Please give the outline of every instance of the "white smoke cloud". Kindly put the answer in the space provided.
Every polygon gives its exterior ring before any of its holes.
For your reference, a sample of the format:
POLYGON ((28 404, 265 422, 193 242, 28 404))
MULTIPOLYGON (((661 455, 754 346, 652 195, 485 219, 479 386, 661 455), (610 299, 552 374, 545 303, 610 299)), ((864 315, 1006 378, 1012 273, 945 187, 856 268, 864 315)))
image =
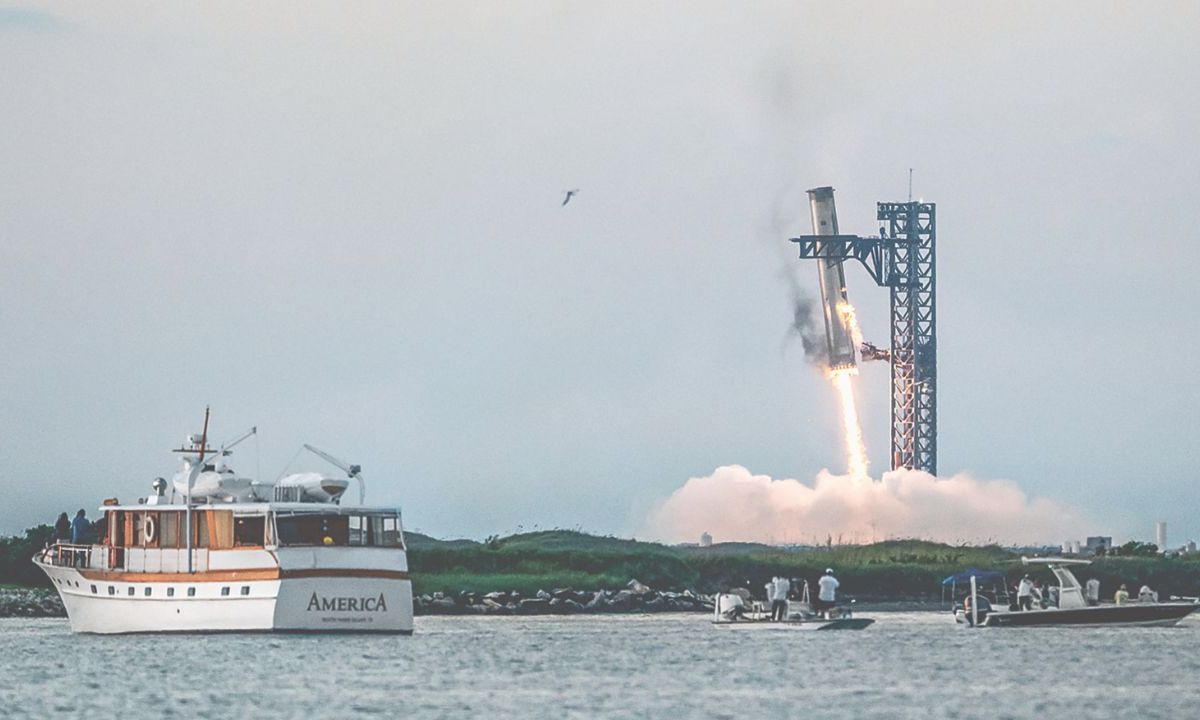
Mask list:
POLYGON ((978 480, 962 473, 943 479, 922 471, 899 470, 884 473, 881 481, 838 476, 822 469, 811 486, 797 480, 755 475, 740 465, 718 467, 710 476, 690 478, 650 515, 644 534, 674 542, 693 541, 703 532, 710 532, 716 541, 751 541, 773 543, 823 543, 830 535, 835 542, 867 542, 892 538, 919 538, 952 543, 1056 543, 1081 536, 1084 522, 1072 512, 1048 500, 1028 497, 1015 483, 1005 480, 978 480))

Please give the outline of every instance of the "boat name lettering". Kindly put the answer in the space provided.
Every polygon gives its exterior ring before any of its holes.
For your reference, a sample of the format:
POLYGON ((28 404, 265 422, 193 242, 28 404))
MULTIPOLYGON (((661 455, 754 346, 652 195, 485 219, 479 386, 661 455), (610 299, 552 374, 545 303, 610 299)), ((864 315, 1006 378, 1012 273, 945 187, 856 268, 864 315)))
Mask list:
POLYGON ((385 597, 381 592, 377 598, 371 597, 319 597, 317 593, 313 592, 306 611, 345 612, 387 612, 385 597))

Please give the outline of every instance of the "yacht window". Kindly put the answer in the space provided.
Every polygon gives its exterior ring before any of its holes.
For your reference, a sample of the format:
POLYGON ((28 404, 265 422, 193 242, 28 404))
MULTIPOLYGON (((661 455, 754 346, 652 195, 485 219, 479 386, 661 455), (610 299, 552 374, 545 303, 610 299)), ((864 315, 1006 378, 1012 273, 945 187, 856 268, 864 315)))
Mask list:
POLYGON ((147 586, 144 591, 144 595, 149 598, 152 594, 152 588, 149 586, 147 586))
POLYGON ((235 518, 234 527, 234 546, 260 546, 264 545, 265 516, 248 516, 235 518))
POLYGON ((196 593, 196 588, 194 587, 189 587, 188 590, 187 595, 190 597, 194 597, 196 593))
POLYGON ((108 587, 108 593, 111 597, 111 595, 115 595, 115 587, 111 585, 109 586, 108 587))
POLYGON ((345 546, 349 544, 350 531, 349 520, 347 516, 307 513, 294 515, 279 515, 276 519, 276 528, 278 536, 278 544, 285 545, 345 546))
POLYGON ((163 548, 176 548, 180 547, 180 534, 179 530, 181 526, 180 517, 181 513, 164 511, 160 513, 160 527, 158 528, 159 542, 159 546, 163 548))
POLYGON ((127 594, 130 596, 134 596, 135 594, 135 587, 133 586, 129 586, 127 590, 128 590, 127 594))
POLYGON ((195 542, 195 546, 201 548, 208 548, 210 543, 209 534, 208 512, 204 511, 194 511, 192 521, 195 542))
POLYGON ((93 594, 97 594, 97 587, 94 583, 90 587, 92 595, 93 594))
POLYGON ((245 596, 249 595, 250 591, 250 587, 248 586, 242 586, 240 592, 241 595, 245 596))
POLYGON ((390 547, 396 547, 401 545, 398 520, 395 516, 386 516, 381 518, 383 529, 382 545, 390 547))
POLYGON ((368 544, 369 537, 366 531, 367 521, 366 517, 354 515, 348 517, 349 531, 349 545, 364 545, 368 544))
POLYGON ((167 590, 167 595, 168 597, 172 597, 174 596, 175 588, 173 587, 168 587, 167 590))
POLYGON ((230 588, 227 586, 221 588, 221 595, 224 596, 228 596, 230 593, 230 588))

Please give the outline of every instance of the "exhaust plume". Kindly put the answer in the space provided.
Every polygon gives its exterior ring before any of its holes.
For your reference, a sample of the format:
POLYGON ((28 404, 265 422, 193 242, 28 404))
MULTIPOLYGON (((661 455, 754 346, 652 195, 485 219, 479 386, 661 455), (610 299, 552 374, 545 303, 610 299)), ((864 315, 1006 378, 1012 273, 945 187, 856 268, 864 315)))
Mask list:
POLYGON ((671 542, 693 541, 706 531, 719 541, 821 544, 831 537, 851 544, 902 538, 918 538, 953 543, 1042 543, 1085 534, 1083 520, 1049 500, 1028 497, 1014 482, 1003 480, 979 480, 964 474, 941 479, 922 471, 902 470, 885 472, 880 482, 864 477, 834 475, 823 469, 811 485, 792 479, 776 479, 752 473, 740 465, 718 467, 710 476, 691 478, 655 510, 647 520, 645 534, 671 542))
POLYGON ((794 285, 791 292, 791 299, 793 315, 790 333, 800 339, 805 358, 809 362, 816 365, 825 365, 827 360, 827 354, 823 328, 817 328, 814 312, 814 301, 803 292, 798 285, 794 285))

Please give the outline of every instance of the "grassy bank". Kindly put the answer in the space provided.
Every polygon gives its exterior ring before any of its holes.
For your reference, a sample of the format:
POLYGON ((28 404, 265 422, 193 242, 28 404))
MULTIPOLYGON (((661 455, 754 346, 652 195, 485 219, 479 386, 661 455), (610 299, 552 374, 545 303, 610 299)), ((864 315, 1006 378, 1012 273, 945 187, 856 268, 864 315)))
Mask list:
POLYGON ((414 534, 410 539, 410 565, 418 593, 441 592, 548 589, 553 587, 618 588, 633 578, 656 588, 667 590, 691 589, 706 593, 738 586, 756 589, 774 575, 816 580, 826 567, 835 567, 846 591, 866 596, 909 598, 936 596, 941 578, 969 566, 989 567, 1015 559, 1001 548, 955 547, 917 541, 886 542, 875 545, 802 550, 783 549, 753 544, 720 544, 705 548, 669 546, 562 531, 550 531, 501 538, 484 543, 461 541, 447 543, 414 534))
MULTIPOLYGON (((567 531, 548 531, 522 534, 480 542, 468 540, 441 541, 415 533, 407 534, 410 568, 417 593, 517 591, 527 596, 539 589, 574 588, 579 590, 618 589, 634 578, 658 590, 693 590, 705 594, 740 586, 756 591, 772 576, 807 579, 813 584, 827 566, 836 569, 844 593, 867 599, 905 600, 939 598, 941 578, 970 567, 1003 570, 1013 583, 1026 571, 1015 554, 998 547, 953 546, 919 541, 891 541, 869 545, 808 549, 787 549, 749 543, 726 543, 704 548, 671 546, 567 531)), ((1123 582, 1134 592, 1144 583, 1159 591, 1160 595, 1200 595, 1200 558, 1135 557, 1101 559, 1076 571, 1081 580, 1093 575, 1101 579, 1103 594, 1109 595, 1123 582)), ((48 581, 29 560, 51 535, 49 526, 38 526, 20 536, 0 538, 0 583, 23 587, 48 587, 48 581)))
MULTIPOLYGON (((1004 571, 1013 585, 1028 570, 1013 553, 996 546, 980 547, 954 546, 911 540, 819 549, 786 549, 746 543, 720 544, 705 548, 668 546, 559 530, 500 538, 483 543, 462 540, 446 542, 414 534, 410 538, 410 564, 417 593, 519 591, 568 587, 579 589, 620 588, 632 578, 662 590, 692 589, 704 594, 739 586, 757 590, 775 574, 815 582, 827 566, 836 569, 844 593, 867 599, 907 600, 940 598, 942 578, 971 567, 1004 571)), ((1160 595, 1200 595, 1200 558, 1137 558, 1104 558, 1075 572, 1082 580, 1094 575, 1101 580, 1103 593, 1109 595, 1123 582, 1134 592, 1144 583, 1159 591, 1160 595)), ((1045 582, 1053 580, 1046 570, 1031 571, 1045 582)))

